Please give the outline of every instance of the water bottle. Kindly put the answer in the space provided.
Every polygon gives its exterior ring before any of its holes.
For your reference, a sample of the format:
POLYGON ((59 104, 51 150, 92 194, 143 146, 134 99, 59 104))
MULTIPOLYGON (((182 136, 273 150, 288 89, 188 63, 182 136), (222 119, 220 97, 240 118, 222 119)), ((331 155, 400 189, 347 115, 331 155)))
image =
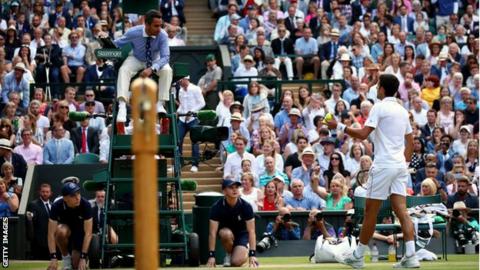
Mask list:
POLYGON ((475 245, 473 245, 472 241, 468 241, 466 245, 464 246, 465 254, 475 254, 475 245))
POLYGON ((396 262, 396 250, 394 245, 390 245, 388 249, 388 261, 391 262, 396 262))
POLYGON ((371 254, 369 246, 366 246, 366 248, 364 254, 364 258, 365 262, 370 262, 371 260, 371 254))
POLYGON ((376 245, 376 243, 374 243, 371 251, 371 260, 374 264, 375 263, 379 261, 379 251, 376 245))

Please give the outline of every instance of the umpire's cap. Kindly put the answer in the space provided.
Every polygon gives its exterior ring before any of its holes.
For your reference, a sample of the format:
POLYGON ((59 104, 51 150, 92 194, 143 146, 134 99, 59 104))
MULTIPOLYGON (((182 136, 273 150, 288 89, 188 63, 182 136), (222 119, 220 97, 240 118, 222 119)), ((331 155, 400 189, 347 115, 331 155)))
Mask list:
POLYGON ((79 185, 73 182, 69 182, 65 184, 64 184, 61 191, 62 191, 62 196, 68 196, 73 195, 80 191, 80 189, 79 185))
POLYGON ((237 181, 234 181, 229 179, 225 179, 222 183, 222 190, 228 187, 230 187, 234 185, 239 186, 241 186, 241 183, 237 181))

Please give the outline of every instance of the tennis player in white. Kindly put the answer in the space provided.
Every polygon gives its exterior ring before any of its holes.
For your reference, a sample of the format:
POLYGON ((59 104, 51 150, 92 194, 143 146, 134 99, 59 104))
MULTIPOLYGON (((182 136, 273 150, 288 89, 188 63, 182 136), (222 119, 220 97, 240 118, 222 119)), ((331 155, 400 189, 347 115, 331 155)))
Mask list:
POLYGON ((369 173, 369 179, 367 185, 367 197, 364 217, 359 244, 354 252, 349 254, 342 254, 336 258, 339 262, 357 269, 364 267, 364 253, 370 239, 374 233, 378 211, 383 201, 389 198, 394 212, 400 221, 406 245, 405 255, 399 263, 395 264, 393 268, 418 268, 420 265, 415 255, 414 231, 412 222, 406 210, 406 186, 408 177, 407 164, 410 161, 413 149, 413 140, 412 131, 407 112, 397 101, 395 97, 400 81, 392 74, 382 74, 379 79, 377 96, 381 101, 374 104, 363 128, 356 128, 346 127, 343 123, 338 123, 334 120, 328 122, 329 128, 340 130, 349 135, 363 140, 370 136, 374 146, 374 161, 369 173))

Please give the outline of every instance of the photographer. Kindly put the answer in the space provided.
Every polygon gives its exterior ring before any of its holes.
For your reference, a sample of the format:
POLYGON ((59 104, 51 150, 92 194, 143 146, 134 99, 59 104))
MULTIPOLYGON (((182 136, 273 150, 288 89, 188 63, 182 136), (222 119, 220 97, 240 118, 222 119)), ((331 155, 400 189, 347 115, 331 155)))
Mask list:
MULTIPOLYGON (((52 40, 52 36, 49 34, 45 34, 43 38, 45 43, 45 45, 37 49, 35 60, 37 65, 35 75, 35 82, 41 82, 60 83, 60 67, 63 63, 62 56, 62 50, 57 44, 53 44, 52 40), (48 68, 48 74, 46 73, 48 68)), ((60 90, 58 86, 52 86, 52 98, 60 98, 61 96, 60 90)))
POLYGON ((281 207, 278 215, 273 222, 269 222, 266 229, 266 233, 273 235, 276 239, 281 240, 300 240, 300 227, 298 223, 292 221, 290 211, 287 207, 281 207))
POLYGON ((470 241, 476 245, 478 242, 477 234, 479 230, 479 225, 477 221, 473 218, 468 215, 469 210, 463 201, 459 201, 454 203, 450 224, 453 236, 456 241, 456 247, 458 248, 462 247, 470 241))
MULTIPOLYGON (((321 235, 323 235, 324 239, 327 239, 332 238, 331 234, 329 233, 327 229, 326 222, 324 222, 323 213, 319 210, 315 209, 311 211, 310 211, 307 223, 307 227, 305 228, 303 236, 303 240, 315 240, 321 235)), ((330 225, 328 229, 333 229, 330 225)), ((334 230, 332 233, 334 234, 334 230)))

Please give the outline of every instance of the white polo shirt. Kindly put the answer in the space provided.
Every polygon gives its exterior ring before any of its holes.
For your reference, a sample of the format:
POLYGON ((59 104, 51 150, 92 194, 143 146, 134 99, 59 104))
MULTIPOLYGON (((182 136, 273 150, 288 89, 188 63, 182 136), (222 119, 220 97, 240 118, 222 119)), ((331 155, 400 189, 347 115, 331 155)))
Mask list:
POLYGON ((404 154, 405 146, 405 135, 412 133, 412 129, 409 121, 408 112, 392 97, 385 97, 382 101, 375 103, 371 110, 365 125, 376 129, 370 135, 374 145, 374 157, 373 166, 380 168, 406 168, 406 162, 404 154))

